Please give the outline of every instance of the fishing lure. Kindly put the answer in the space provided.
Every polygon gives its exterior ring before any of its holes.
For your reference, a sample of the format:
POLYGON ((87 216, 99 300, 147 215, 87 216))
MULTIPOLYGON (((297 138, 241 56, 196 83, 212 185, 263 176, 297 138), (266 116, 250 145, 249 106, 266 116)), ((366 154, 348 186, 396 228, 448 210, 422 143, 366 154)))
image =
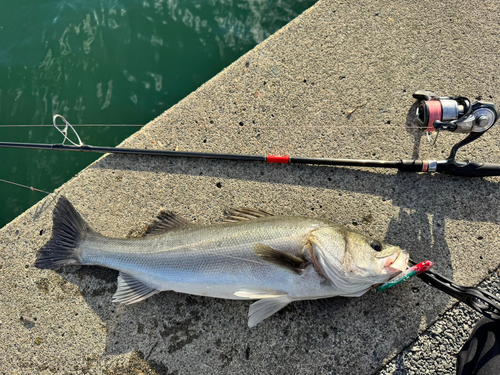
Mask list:
POLYGON ((379 287, 376 291, 379 292, 389 288, 409 279, 414 276, 422 273, 429 270, 433 265, 432 261, 427 260, 419 263, 409 268, 405 271, 390 280, 386 283, 379 287))

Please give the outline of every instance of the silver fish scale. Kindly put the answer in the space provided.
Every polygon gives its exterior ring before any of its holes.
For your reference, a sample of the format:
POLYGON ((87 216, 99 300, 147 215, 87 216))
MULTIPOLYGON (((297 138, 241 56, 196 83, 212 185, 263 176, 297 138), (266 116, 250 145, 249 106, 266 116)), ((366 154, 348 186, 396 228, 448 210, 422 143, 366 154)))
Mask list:
POLYGON ((180 292, 224 298, 236 298, 233 293, 243 290, 275 291, 289 293, 301 276, 263 260, 253 252, 253 245, 260 243, 296 256, 301 252, 311 231, 322 226, 337 226, 337 224, 323 220, 301 217, 277 217, 274 216, 241 222, 216 224, 207 226, 192 226, 171 230, 163 234, 137 239, 114 239, 90 233, 80 247, 82 264, 94 264, 122 271, 158 290, 174 290, 180 292))

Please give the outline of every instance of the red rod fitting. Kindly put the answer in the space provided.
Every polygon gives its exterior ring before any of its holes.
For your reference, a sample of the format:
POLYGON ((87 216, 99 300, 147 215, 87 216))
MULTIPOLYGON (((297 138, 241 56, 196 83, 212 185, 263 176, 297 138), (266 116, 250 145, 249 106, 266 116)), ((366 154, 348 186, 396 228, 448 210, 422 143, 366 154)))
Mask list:
POLYGON ((266 158, 266 162, 273 163, 289 163, 289 156, 282 156, 268 155, 266 158))

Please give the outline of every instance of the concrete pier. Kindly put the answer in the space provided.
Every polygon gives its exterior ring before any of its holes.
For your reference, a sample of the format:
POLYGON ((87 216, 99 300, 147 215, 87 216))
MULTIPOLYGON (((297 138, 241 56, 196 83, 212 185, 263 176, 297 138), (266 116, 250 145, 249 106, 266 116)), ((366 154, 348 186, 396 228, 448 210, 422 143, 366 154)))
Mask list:
MULTIPOLYGON (((500 214, 499 177, 469 179, 443 175, 406 174, 384 169, 327 167, 116 155, 108 155, 94 163, 0 231, 0 374, 90 373, 95 374, 315 374, 401 374, 454 373, 455 356, 480 315, 416 278, 381 293, 369 292, 362 297, 293 303, 252 329, 246 327, 249 302, 221 300, 164 292, 137 304, 125 306, 110 303, 116 287, 117 272, 97 267, 76 267, 53 271, 34 268, 35 253, 51 236, 52 210, 59 195, 66 196, 95 230, 107 236, 124 237, 138 235, 163 206, 200 225, 221 221, 224 211, 233 207, 258 208, 281 215, 301 215, 327 218, 409 250, 413 260, 433 260, 437 271, 466 286, 480 285, 497 293, 500 258, 498 239, 500 214)), ((444 159, 461 135, 441 133, 434 147, 414 125, 412 92, 425 88, 441 95, 458 95, 500 103, 500 4, 497 0, 451 1, 346 1, 322 0, 123 143, 124 147, 244 154, 392 160, 417 158, 444 159)), ((498 126, 459 153, 457 158, 500 163, 498 126)))

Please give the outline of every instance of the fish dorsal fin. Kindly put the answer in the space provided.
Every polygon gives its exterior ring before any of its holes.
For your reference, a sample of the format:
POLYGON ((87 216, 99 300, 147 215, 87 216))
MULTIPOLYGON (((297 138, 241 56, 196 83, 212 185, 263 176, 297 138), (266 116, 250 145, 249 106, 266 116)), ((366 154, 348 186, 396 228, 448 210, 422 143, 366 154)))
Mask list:
POLYGON ((272 315, 283 308, 287 305, 293 300, 287 295, 281 295, 274 298, 268 298, 262 299, 252 304, 249 309, 249 316, 248 325, 250 328, 255 326, 263 320, 272 315))
POLYGON ((274 249, 269 246, 262 244, 255 244, 253 247, 253 252, 262 259, 266 261, 289 270, 298 274, 302 273, 305 267, 309 262, 305 259, 301 257, 295 256, 287 253, 283 251, 274 249))
POLYGON ((115 302, 127 304, 132 304, 143 300, 155 294, 161 292, 146 285, 141 281, 125 273, 120 272, 118 279, 118 287, 116 293, 113 295, 112 302, 115 302))
POLYGON ((223 222, 234 222, 245 221, 265 217, 274 216, 274 215, 265 211, 256 209, 242 208, 237 208, 227 211, 223 222))
POLYGON ((192 223, 180 216, 170 211, 165 211, 161 210, 155 220, 149 225, 144 235, 145 236, 156 235, 164 233, 171 230, 193 225, 192 223))

